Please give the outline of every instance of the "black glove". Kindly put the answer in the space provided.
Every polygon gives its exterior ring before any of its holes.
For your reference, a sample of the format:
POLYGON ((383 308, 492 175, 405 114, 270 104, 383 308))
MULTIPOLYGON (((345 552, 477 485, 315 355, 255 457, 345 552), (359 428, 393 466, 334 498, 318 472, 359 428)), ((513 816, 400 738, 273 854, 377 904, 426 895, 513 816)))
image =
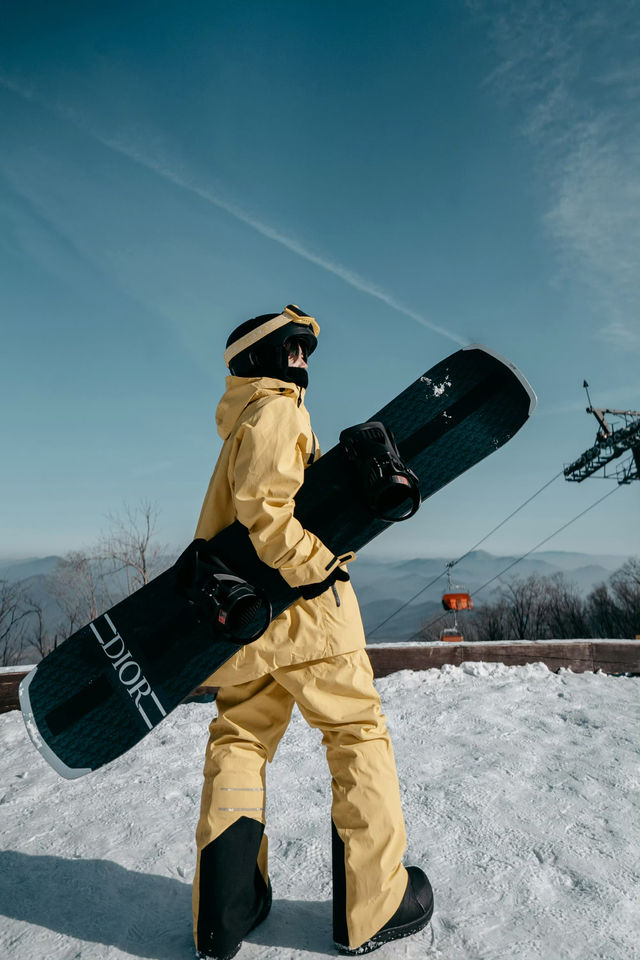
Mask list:
POLYGON ((337 580, 346 581, 350 580, 349 574, 338 566, 326 579, 320 582, 312 583, 300 587, 300 592, 303 598, 309 600, 317 597, 333 586, 337 580))

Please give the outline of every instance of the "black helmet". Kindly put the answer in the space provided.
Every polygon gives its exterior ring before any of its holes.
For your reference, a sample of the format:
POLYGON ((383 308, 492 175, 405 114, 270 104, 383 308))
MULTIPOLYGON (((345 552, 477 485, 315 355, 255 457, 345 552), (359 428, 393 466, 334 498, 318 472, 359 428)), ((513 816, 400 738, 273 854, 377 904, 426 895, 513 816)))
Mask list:
POLYGON ((305 359, 315 350, 320 327, 314 318, 306 314, 296 305, 288 304, 280 314, 267 314, 250 319, 239 326, 229 335, 224 356, 225 362, 234 376, 247 377, 267 376, 293 383, 306 388, 308 384, 308 372, 302 368, 289 366, 289 355, 300 345, 305 359))

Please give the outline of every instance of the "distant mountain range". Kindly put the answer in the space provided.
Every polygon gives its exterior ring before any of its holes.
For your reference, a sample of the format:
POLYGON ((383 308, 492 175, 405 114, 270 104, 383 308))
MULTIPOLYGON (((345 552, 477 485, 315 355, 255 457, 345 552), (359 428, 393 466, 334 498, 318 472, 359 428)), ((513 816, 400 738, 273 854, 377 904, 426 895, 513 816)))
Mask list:
POLYGON ((37 558, 15 561, 0 561, 0 580, 5 580, 13 583, 38 576, 44 576, 53 572, 62 558, 54 555, 43 558, 37 558))
MULTIPOLYGON (((442 612, 441 597, 446 585, 445 558, 417 558, 402 560, 386 560, 360 556, 349 568, 358 597, 369 643, 397 642, 411 638, 425 621, 442 612), (396 615, 401 605, 421 590, 425 591, 396 615), (389 622, 379 627, 391 615, 389 622), (435 580, 426 590, 425 586, 435 580)), ((535 574, 545 576, 561 572, 585 595, 596 585, 605 580, 628 559, 622 556, 546 551, 535 553, 504 573, 503 580, 535 574)), ((43 606, 46 615, 54 620, 57 608, 48 588, 48 575, 54 572, 61 558, 49 556, 0 564, 0 579, 23 584, 43 606)), ((474 551, 455 567, 453 579, 471 592, 504 571, 518 558, 510 556, 496 556, 484 551, 474 551)), ((478 599, 478 604, 491 598, 492 592, 500 583, 497 579, 478 599)), ((161 568, 173 561, 168 556, 161 568)))

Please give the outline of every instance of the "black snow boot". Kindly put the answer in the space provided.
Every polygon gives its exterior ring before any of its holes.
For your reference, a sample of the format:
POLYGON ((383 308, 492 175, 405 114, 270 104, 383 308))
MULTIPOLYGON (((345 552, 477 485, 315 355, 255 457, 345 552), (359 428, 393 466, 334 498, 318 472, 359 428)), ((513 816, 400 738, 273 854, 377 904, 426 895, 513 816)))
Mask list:
POLYGON ((239 952, 244 936, 265 920, 271 907, 272 897, 271 884, 263 879, 257 864, 257 860, 264 829, 264 824, 246 817, 242 817, 202 850, 200 860, 199 898, 197 924, 197 944, 196 955, 203 960, 230 960, 239 952))
MULTIPOLYGON (((223 954, 217 952, 213 953, 197 950, 196 955, 199 960, 230 960, 237 955, 242 945, 242 940, 238 944, 232 947, 223 954)), ((250 930, 254 929, 262 923, 266 918, 270 911, 272 903, 272 892, 271 883, 269 882, 268 888, 264 891, 263 900, 257 916, 250 930)))
POLYGON ((407 887, 402 901, 396 912, 382 928, 366 942, 358 947, 351 948, 337 942, 334 944, 342 955, 354 956, 370 953, 391 941, 409 936, 422 930, 429 922, 433 913, 434 905, 433 893, 430 882, 424 872, 416 866, 407 867, 408 877, 407 887))

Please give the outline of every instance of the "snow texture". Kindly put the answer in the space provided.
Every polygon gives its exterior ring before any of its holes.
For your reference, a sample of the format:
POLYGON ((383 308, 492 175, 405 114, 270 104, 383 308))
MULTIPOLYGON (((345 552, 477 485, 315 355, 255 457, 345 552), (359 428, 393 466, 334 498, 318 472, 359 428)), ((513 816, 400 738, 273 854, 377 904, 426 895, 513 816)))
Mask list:
MULTIPOLYGON (((381 960, 432 958, 436 960, 633 960, 638 957, 638 760, 639 678, 550 672, 541 664, 507 668, 500 664, 470 663, 420 672, 403 671, 377 681, 394 743, 409 837, 406 862, 425 866, 435 889, 434 946, 429 950, 430 931, 385 946, 374 955, 381 960)), ((2 845, 0 854, 0 956, 17 960, 117 960, 121 958, 192 959, 190 901, 203 755, 213 704, 183 705, 139 746, 104 770, 77 781, 62 781, 32 748, 18 711, 0 716, 2 845)), ((274 899, 271 915, 246 941, 237 960, 311 960, 337 956, 331 938, 330 785, 318 732, 308 728, 297 712, 268 774, 267 818, 274 899)))

